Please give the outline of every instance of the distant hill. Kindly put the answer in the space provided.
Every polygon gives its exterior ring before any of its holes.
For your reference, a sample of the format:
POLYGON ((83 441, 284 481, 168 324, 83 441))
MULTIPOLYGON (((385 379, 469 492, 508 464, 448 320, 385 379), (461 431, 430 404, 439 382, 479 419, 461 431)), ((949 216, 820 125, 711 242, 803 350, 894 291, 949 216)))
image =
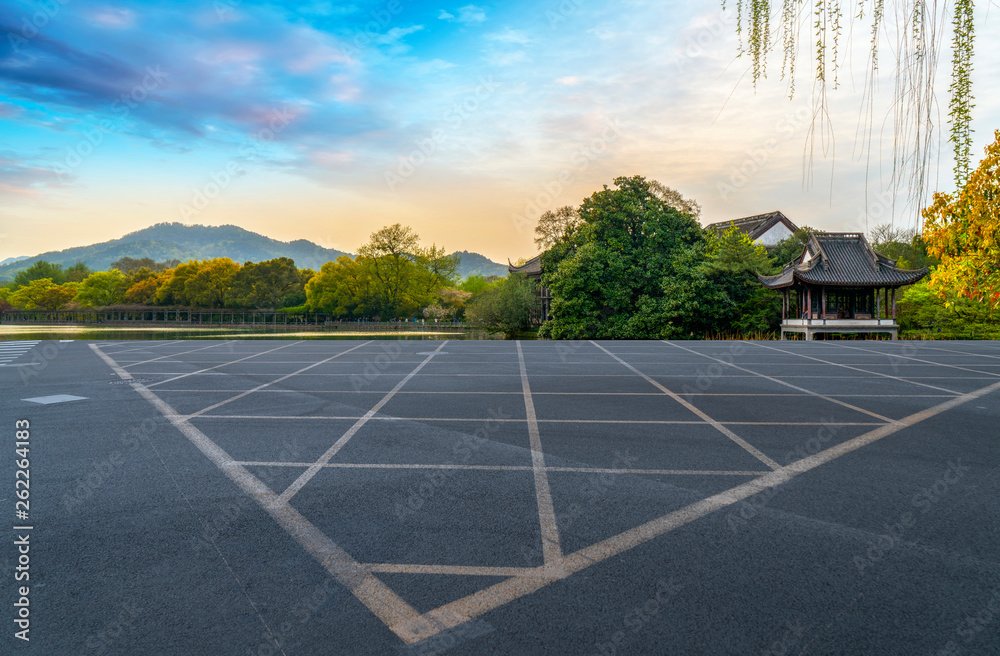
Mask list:
MULTIPOLYGON (((324 263, 346 254, 342 251, 324 248, 305 239, 288 242, 278 241, 233 225, 215 226, 187 225, 176 223, 160 223, 113 240, 96 244, 43 253, 32 257, 10 258, 0 263, 0 281, 9 281, 20 271, 27 269, 36 261, 43 260, 67 267, 81 261, 94 271, 109 269, 111 264, 123 257, 140 258, 148 257, 158 262, 177 259, 182 261, 227 257, 240 264, 249 261, 257 262, 280 257, 290 257, 299 268, 319 269, 324 263)), ((496 263, 477 253, 462 251, 453 254, 460 256, 459 277, 463 279, 471 275, 507 275, 506 265, 496 263)))
POLYGON ((0 266, 6 265, 21 260, 26 259, 26 256, 20 256, 18 257, 11 257, 1 260, 0 261, 0 266))
POLYGON ((482 255, 466 251, 460 251, 452 254, 460 256, 459 275, 460 280, 472 275, 480 275, 484 277, 493 275, 500 276, 507 276, 507 265, 494 262, 482 255))
POLYGON ((292 257, 297 267, 318 269, 322 264, 346 253, 342 251, 324 248, 307 240, 284 242, 272 239, 233 225, 215 226, 193 225, 189 226, 174 222, 158 224, 126 235, 119 239, 96 244, 48 252, 0 265, 0 280, 11 280, 20 271, 26 269, 40 259, 67 267, 82 260, 91 270, 107 270, 111 263, 125 256, 136 258, 149 257, 156 261, 202 259, 227 257, 241 264, 247 261, 257 262, 280 257, 292 257))

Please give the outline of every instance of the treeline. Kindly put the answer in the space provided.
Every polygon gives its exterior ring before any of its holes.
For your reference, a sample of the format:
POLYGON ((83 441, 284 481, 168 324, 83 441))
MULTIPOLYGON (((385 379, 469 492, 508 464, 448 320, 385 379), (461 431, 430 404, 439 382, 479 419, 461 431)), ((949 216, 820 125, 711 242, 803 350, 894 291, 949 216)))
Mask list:
POLYGON ((122 258, 114 262, 108 271, 92 271, 82 262, 66 268, 44 261, 36 262, 0 290, 0 309, 51 310, 121 306, 157 306, 214 309, 265 309, 292 312, 322 312, 345 318, 391 319, 424 317, 434 319, 462 318, 467 300, 494 282, 475 275, 460 283, 457 279, 459 258, 434 245, 422 247, 418 235, 409 228, 396 224, 372 233, 370 242, 360 247, 356 258, 344 256, 323 265, 319 271, 297 268, 291 258, 283 257, 240 265, 228 258, 156 262, 149 258, 122 258))

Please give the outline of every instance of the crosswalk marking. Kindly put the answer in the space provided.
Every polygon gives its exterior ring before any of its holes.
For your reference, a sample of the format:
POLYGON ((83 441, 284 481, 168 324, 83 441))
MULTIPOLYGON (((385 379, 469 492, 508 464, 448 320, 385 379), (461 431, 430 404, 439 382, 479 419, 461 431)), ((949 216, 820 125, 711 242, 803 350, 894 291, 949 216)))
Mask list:
POLYGON ((18 340, 20 341, 0 342, 0 366, 5 366, 6 364, 15 360, 23 355, 40 343, 40 340, 18 340))

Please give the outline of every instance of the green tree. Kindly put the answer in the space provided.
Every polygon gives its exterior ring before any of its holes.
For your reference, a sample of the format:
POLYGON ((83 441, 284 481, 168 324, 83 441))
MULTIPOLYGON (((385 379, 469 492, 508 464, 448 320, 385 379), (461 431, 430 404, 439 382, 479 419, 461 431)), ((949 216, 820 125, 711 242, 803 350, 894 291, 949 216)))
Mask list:
POLYGON ((548 250, 561 241, 567 239, 574 230, 579 227, 581 220, 577 209, 571 206, 563 206, 554 211, 548 210, 540 216, 534 231, 536 235, 534 240, 539 250, 548 250))
POLYGON ((324 312, 341 317, 353 317, 372 316, 378 312, 379 301, 375 292, 376 282, 368 259, 360 256, 355 259, 343 254, 334 261, 323 264, 319 272, 305 284, 306 303, 310 310, 316 312, 324 312))
POLYGON ((75 301, 79 303, 84 307, 102 307, 121 303, 125 301, 128 284, 128 280, 122 272, 116 269, 105 272, 98 272, 90 274, 79 286, 75 301))
POLYGON ((304 285, 302 278, 292 259, 283 257, 257 263, 247 262, 232 276, 230 294, 231 304, 236 307, 255 308, 276 308, 284 306, 283 300, 288 296, 304 291, 304 285))
POLYGON ((810 234, 816 231, 809 226, 803 226, 794 232, 793 234, 767 249, 775 265, 780 268, 802 255, 810 234))
POLYGON ((518 274, 513 274, 499 281, 470 300, 465 311, 469 321, 482 327, 489 333, 503 333, 508 339, 512 339, 529 328, 538 310, 539 304, 535 283, 518 274))
POLYGON ((615 188, 607 187, 584 200, 579 210, 582 223, 567 239, 543 254, 543 283, 550 288, 552 295, 550 318, 542 327, 539 335, 561 339, 602 338, 630 338, 639 336, 630 318, 644 302, 647 306, 663 295, 663 272, 669 270, 672 259, 685 249, 704 242, 703 231, 691 215, 680 212, 665 201, 651 183, 641 176, 615 178, 615 188))
POLYGON ((10 294, 9 301, 12 306, 21 309, 59 310, 64 308, 72 301, 76 294, 77 283, 54 284, 50 278, 35 279, 10 294))
POLYGON ((47 279, 54 284, 60 284, 67 281, 66 274, 61 265, 48 262, 44 260, 38 260, 31 265, 28 269, 18 272, 14 277, 13 281, 17 287, 25 286, 36 280, 47 279))
POLYGON ((87 263, 81 261, 74 264, 65 270, 66 278, 66 282, 81 282, 93 272, 86 264, 87 263))
POLYGON ((461 290, 475 295, 480 293, 491 286, 494 281, 488 281, 483 275, 470 275, 458 285, 461 290))
POLYGON ((218 308, 227 307, 230 288, 230 282, 239 269, 239 265, 228 258, 217 258, 203 262, 201 268, 185 282, 184 293, 190 304, 197 307, 212 308, 218 308))

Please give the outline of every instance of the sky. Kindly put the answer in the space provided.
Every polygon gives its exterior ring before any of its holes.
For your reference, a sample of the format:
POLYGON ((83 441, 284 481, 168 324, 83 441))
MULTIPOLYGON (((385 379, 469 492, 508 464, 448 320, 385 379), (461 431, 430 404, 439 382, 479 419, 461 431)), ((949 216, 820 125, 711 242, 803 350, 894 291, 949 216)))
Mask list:
MULTIPOLYGON (((756 89, 750 82, 747 57, 739 58, 734 3, 698 2, 550 0, 459 3, 398 0, 261 4, 231 0, 143 3, 70 0, 0 1, 0 256, 0 260, 110 240, 156 223, 232 224, 281 240, 306 239, 352 253, 379 227, 398 222, 412 227, 426 244, 478 252, 500 263, 536 254, 532 230, 540 212, 576 204, 620 176, 639 175, 658 180, 701 204, 703 224, 780 209, 798 225, 838 231, 860 231, 890 220, 903 227, 917 225, 917 213, 891 190, 892 36, 885 36, 880 62, 872 147, 868 150, 856 139, 865 86, 868 34, 845 31, 840 48, 839 89, 828 91, 828 130, 811 130, 814 115, 809 70, 809 16, 803 16, 805 51, 800 57, 794 98, 781 78, 780 43, 756 89), (833 136, 819 141, 807 166, 809 134, 833 136)), ((974 164, 1000 124, 1000 44, 986 36, 1000 22, 1000 8, 992 1, 976 9, 974 164)), ((935 86, 938 103, 930 190, 953 190, 947 129, 948 20, 940 30, 943 47, 935 86)))

